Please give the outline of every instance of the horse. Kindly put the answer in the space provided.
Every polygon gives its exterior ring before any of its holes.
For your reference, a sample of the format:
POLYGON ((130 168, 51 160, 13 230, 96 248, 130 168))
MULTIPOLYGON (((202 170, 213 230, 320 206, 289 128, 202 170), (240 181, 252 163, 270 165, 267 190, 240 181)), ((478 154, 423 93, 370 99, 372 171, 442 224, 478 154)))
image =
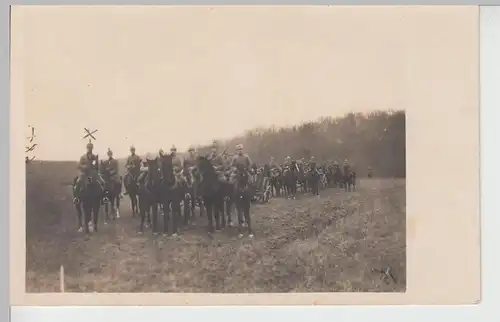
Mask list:
POLYGON ((308 170, 306 168, 304 164, 299 164, 301 165, 297 165, 297 174, 296 172, 297 178, 297 185, 303 193, 307 193, 308 191, 308 187, 307 185, 308 181, 307 174, 308 170))
POLYGON ((193 188, 192 191, 193 193, 192 198, 193 215, 194 217, 196 205, 197 206, 199 207, 199 213, 200 217, 203 217, 203 207, 204 209, 203 199, 199 194, 198 192, 200 183, 200 175, 199 171, 196 166, 194 167, 193 167, 191 171, 193 188))
POLYGON ((198 190, 198 194, 203 200, 206 209, 208 220, 208 232, 210 236, 214 231, 213 222, 215 216, 215 228, 217 231, 221 229, 220 214, 223 213, 224 197, 224 189, 214 168, 206 156, 199 156, 197 160, 197 167, 199 171, 200 179, 198 190))
POLYGON ((157 159, 153 160, 147 160, 144 165, 148 167, 147 173, 143 173, 139 176, 138 181, 139 186, 138 193, 138 202, 140 218, 139 234, 143 233, 145 223, 151 223, 153 234, 157 234, 157 230, 158 200, 161 194, 161 185, 160 178, 161 178, 157 159))
POLYGON ((112 219, 114 220, 120 217, 119 211, 120 205, 120 195, 122 187, 121 178, 116 179, 112 177, 108 170, 103 170, 101 173, 105 183, 104 195, 105 217, 105 224, 109 223, 109 208, 111 208, 112 213, 112 219), (116 209, 114 208, 116 204, 116 209))
MULTIPOLYGON (((168 234, 170 219, 172 219, 172 236, 176 236, 179 232, 179 220, 181 216, 180 203, 183 198, 182 193, 184 191, 182 188, 182 181, 174 175, 173 162, 173 156, 170 154, 166 154, 160 157, 160 163, 161 185, 162 188, 160 201, 163 206, 163 233, 164 235, 168 234)), ((187 225, 188 218, 184 218, 187 225)))
POLYGON ((320 178, 321 180, 320 174, 317 168, 315 167, 311 167, 307 173, 307 180, 311 189, 312 195, 320 196, 319 195, 319 190, 320 178))
POLYGON ((73 202, 77 208, 77 212, 79 217, 79 225, 82 226, 81 217, 81 212, 83 209, 83 229, 87 235, 90 233, 89 223, 92 224, 93 231, 97 232, 98 230, 99 213, 104 193, 103 189, 99 183, 94 179, 92 175, 86 175, 79 189, 73 186, 74 196, 73 202))
POLYGON ((234 187, 231 176, 231 172, 226 172, 224 175, 224 181, 220 183, 222 184, 223 203, 221 211, 221 225, 223 228, 227 226, 232 227, 232 212, 234 205, 234 187), (227 217, 227 222, 225 221, 227 217))
POLYGON ((280 197, 283 184, 283 179, 282 174, 280 169, 276 167, 277 168, 272 169, 271 172, 270 185, 271 183, 271 195, 273 196, 280 197))
POLYGON ((318 169, 318 170, 320 177, 320 187, 321 189, 325 189, 327 188, 329 184, 328 181, 328 177, 327 170, 325 166, 323 166, 318 169))
POLYGON ((334 187, 341 188, 342 188, 343 184, 343 177, 344 177, 340 168, 338 165, 335 165, 333 169, 333 183, 334 187))
POLYGON ((193 219, 195 215, 196 197, 196 186, 197 186, 194 174, 192 168, 186 168, 182 170, 184 179, 181 185, 182 192, 183 198, 183 207, 184 223, 187 224, 193 219))
POLYGON ((291 198, 296 199, 297 189, 297 166, 295 162, 292 162, 291 165, 285 167, 285 169, 283 173, 285 184, 285 191, 287 195, 287 196, 290 200, 291 198))
POLYGON ((75 189, 76 183, 77 179, 78 181, 78 176, 76 176, 73 180, 72 186, 73 192, 73 203, 75 207, 77 215, 77 227, 78 225, 77 231, 82 233, 83 229, 83 212, 81 200, 81 193, 79 190, 75 189))
POLYGON ((253 237, 253 232, 251 226, 250 210, 252 197, 254 194, 254 188, 250 181, 249 175, 247 169, 243 166, 238 166, 235 178, 234 191, 234 200, 238 216, 238 226, 239 238, 243 237, 243 223, 245 222, 250 239, 253 237))
POLYGON ((139 213, 138 198, 139 190, 139 186, 137 180, 137 176, 136 176, 130 171, 125 174, 123 180, 126 193, 127 194, 129 195, 131 202, 132 213, 132 217, 134 217, 139 213))
POLYGON ((352 170, 348 170, 345 174, 344 172, 343 180, 345 191, 355 191, 356 185, 356 172, 352 170))

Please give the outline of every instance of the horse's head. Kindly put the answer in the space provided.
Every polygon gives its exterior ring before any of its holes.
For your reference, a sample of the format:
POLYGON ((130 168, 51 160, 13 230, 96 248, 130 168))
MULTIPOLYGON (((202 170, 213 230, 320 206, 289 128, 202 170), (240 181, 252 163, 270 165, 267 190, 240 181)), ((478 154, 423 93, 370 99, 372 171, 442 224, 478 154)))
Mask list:
POLYGON ((148 169, 147 181, 148 185, 156 185, 160 183, 161 179, 161 174, 157 158, 156 158, 152 160, 147 159, 146 161, 148 169))
POLYGON ((204 176, 208 174, 215 173, 215 171, 210 161, 207 157, 203 156, 199 156, 197 161, 199 172, 202 176, 204 176))

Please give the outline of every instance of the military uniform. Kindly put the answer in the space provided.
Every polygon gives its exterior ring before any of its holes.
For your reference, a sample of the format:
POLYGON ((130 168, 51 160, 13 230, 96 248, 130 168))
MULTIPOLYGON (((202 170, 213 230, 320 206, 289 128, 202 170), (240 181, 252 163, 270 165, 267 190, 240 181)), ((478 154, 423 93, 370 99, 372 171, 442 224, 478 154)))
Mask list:
POLYGON ((136 178, 138 177, 140 170, 141 163, 141 159, 138 155, 134 154, 128 156, 126 162, 125 167, 130 174, 136 178))
POLYGON ((145 183, 145 179, 149 171, 149 169, 147 165, 147 160, 155 160, 155 159, 151 153, 147 153, 143 161, 139 158, 139 166, 138 170, 139 172, 139 176, 137 177, 137 181, 140 185, 144 185, 145 183), (141 166, 140 164, 142 163, 145 165, 141 166))
POLYGON ((216 169, 221 170, 224 166, 225 161, 222 156, 215 153, 211 153, 208 158, 211 162, 211 163, 216 169))
POLYGON ((103 161, 102 165, 103 169, 100 170, 102 174, 105 170, 109 175, 111 180, 119 184, 120 180, 118 173, 118 161, 112 157, 108 159, 103 161))
POLYGON ((181 158, 176 155, 172 157, 172 164, 174 172, 175 173, 183 172, 182 171, 182 162, 181 158))
POLYGON ((248 155, 247 154, 243 154, 241 155, 235 155, 233 159, 231 165, 233 167, 244 166, 248 171, 252 167, 252 163, 248 155))
POLYGON ((191 168, 196 166, 196 157, 193 155, 188 155, 183 161, 183 168, 186 169, 191 168))
POLYGON ((100 184, 103 189, 104 185, 104 181, 97 171, 97 155, 88 152, 81 156, 78 165, 78 169, 80 172, 78 177, 75 183, 75 189, 80 189, 81 185, 85 178, 90 177, 96 181, 100 184))
POLYGON ((316 169, 317 165, 314 157, 311 157, 310 162, 309 160, 309 165, 311 169, 316 169))
POLYGON ((350 170, 350 165, 347 160, 345 160, 343 165, 343 169, 344 175, 345 175, 349 174, 350 170))

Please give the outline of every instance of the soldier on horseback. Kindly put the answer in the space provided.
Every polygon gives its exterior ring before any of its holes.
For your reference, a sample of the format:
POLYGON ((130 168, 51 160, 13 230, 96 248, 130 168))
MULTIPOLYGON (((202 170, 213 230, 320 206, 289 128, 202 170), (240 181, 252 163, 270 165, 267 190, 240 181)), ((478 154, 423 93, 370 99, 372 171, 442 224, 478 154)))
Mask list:
POLYGON ((196 166, 196 156, 194 147, 189 147, 188 150, 188 155, 184 158, 183 163, 183 168, 186 169, 191 169, 196 166))
POLYGON ((172 158, 172 162, 173 170, 175 175, 178 176, 181 174, 182 174, 183 167, 182 166, 182 161, 177 154, 177 149, 174 144, 171 148, 170 150, 172 158))
POLYGON ((317 171, 317 166, 316 161, 314 156, 313 155, 310 159, 309 164, 311 171, 316 171, 317 173, 318 169, 317 171))
MULTIPOLYGON (((103 161, 102 165, 103 169, 102 168, 100 173, 105 172, 109 175, 109 179, 113 182, 117 184, 121 184, 121 178, 119 177, 118 170, 118 162, 117 160, 113 158, 113 154, 112 150, 108 148, 107 155, 108 155, 108 159, 103 161)), ((120 190, 119 196, 117 197, 122 198, 122 195, 120 190)))
MULTIPOLYGON (((125 166, 126 170, 125 179, 125 186, 128 186, 131 180, 137 180, 138 177, 140 173, 141 159, 135 152, 136 151, 134 146, 130 146, 130 153, 131 153, 127 158, 127 160, 125 166)), ((126 191, 125 194, 128 194, 128 191, 126 191)))
MULTIPOLYGON (((231 165, 233 169, 237 169, 241 167, 247 171, 249 172, 253 165, 251 160, 249 156, 247 154, 243 153, 243 145, 239 143, 236 147, 236 151, 237 151, 236 155, 234 156, 232 160, 231 165)), ((249 173, 249 177, 252 178, 252 175, 249 173)))
POLYGON ((284 165, 283 163, 284 168, 289 168, 291 166, 292 160, 290 156, 287 156, 284 161, 284 165))
POLYGON ((224 175, 225 161, 222 155, 218 153, 218 146, 216 141, 214 141, 212 145, 212 150, 208 157, 208 161, 209 160, 219 176, 222 180, 224 179, 224 175))
POLYGON ((347 157, 344 161, 343 166, 343 171, 344 175, 348 175, 350 171, 350 165, 347 159, 347 157))
POLYGON ((82 189, 82 184, 86 178, 90 177, 97 182, 98 182, 102 190, 104 190, 104 181, 98 172, 98 159, 97 155, 93 154, 93 144, 90 142, 86 145, 87 151, 84 155, 81 156, 77 167, 80 172, 74 186, 74 190, 78 191, 82 189))
POLYGON ((152 153, 146 153, 146 154, 143 160, 140 160, 140 158, 139 158, 140 164, 138 170, 139 174, 137 178, 137 180, 140 184, 144 184, 145 183, 144 181, 149 171, 148 162, 148 160, 151 161, 156 159, 152 153))

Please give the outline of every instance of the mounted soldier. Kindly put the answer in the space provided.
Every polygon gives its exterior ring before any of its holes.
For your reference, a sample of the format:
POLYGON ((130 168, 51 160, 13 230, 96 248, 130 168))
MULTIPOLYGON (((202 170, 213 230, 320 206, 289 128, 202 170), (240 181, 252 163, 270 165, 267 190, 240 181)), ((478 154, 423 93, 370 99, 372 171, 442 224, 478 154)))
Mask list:
POLYGON ((188 154, 185 159, 184 157, 183 163, 183 167, 185 170, 189 170, 194 169, 192 168, 196 166, 196 155, 194 147, 189 147, 188 150, 188 154))
POLYGON ((287 156, 285 159, 283 164, 284 168, 289 168, 291 166, 292 162, 292 160, 290 156, 287 156))
POLYGON ((153 160, 155 159, 154 155, 151 153, 146 153, 142 161, 139 157, 140 164, 139 169, 139 175, 137 178, 137 182, 138 180, 139 184, 144 185, 145 183, 145 179, 149 171, 148 164, 148 160, 152 161, 153 160))
POLYGON ((172 158, 172 162, 173 170, 175 175, 178 176, 181 174, 182 174, 183 167, 182 166, 182 161, 177 154, 177 149, 174 144, 171 148, 170 150, 172 158))
POLYGON ((255 179, 250 172, 252 168, 253 164, 250 158, 247 154, 243 153, 243 145, 239 143, 236 147, 236 154, 233 158, 231 163, 231 167, 234 169, 232 170, 243 169, 250 173, 249 174, 250 178, 251 178, 255 179))
POLYGON ((218 153, 218 146, 216 141, 214 141, 212 145, 212 149, 211 153, 207 157, 216 171, 218 175, 221 180, 224 180, 224 175, 225 161, 221 154, 218 153))
POLYGON ((350 171, 350 165, 347 158, 344 160, 343 167, 343 171, 344 175, 348 175, 350 171))
MULTIPOLYGON (((118 173, 118 160, 114 159, 112 150, 108 148, 107 155, 108 155, 108 159, 102 162, 102 166, 101 173, 105 173, 104 172, 108 175, 110 180, 116 184, 122 185, 121 184, 121 179, 118 173)), ((117 197, 122 198, 121 190, 118 196, 117 197)))
MULTIPOLYGON (((313 155, 310 159, 309 164, 311 172, 312 171, 317 171, 315 172, 319 171, 317 169, 317 164, 314 156, 313 155)), ((319 172, 318 173, 319 175, 319 172)))
POLYGON ((233 158, 231 166, 233 167, 237 167, 238 165, 243 166, 248 170, 253 167, 252 166, 252 162, 250 158, 247 154, 243 153, 243 145, 239 143, 236 147, 237 154, 236 152, 236 154, 233 158))
MULTIPOLYGON (((125 187, 129 187, 131 182, 137 180, 138 177, 140 173, 141 160, 139 156, 135 153, 136 151, 134 146, 130 146, 130 153, 131 153, 127 158, 125 166, 126 170, 126 172, 124 180, 125 187)), ((126 191, 125 193, 126 195, 130 192, 126 191)))
POLYGON ((98 183, 103 191, 105 182, 98 172, 98 156, 93 153, 93 144, 90 142, 86 145, 87 151, 84 155, 81 156, 77 167, 80 173, 75 183, 74 189, 77 191, 81 190, 83 188, 82 184, 86 178, 90 177, 98 183))

